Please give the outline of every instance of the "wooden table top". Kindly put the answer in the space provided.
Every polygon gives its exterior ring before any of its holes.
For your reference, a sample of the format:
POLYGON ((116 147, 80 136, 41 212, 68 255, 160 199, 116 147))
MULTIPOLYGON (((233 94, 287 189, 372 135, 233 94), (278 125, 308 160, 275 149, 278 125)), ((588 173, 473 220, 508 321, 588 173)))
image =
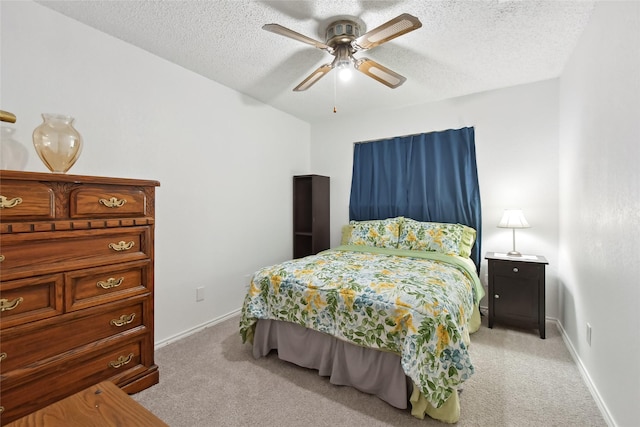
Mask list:
POLYGON ((156 417, 149 411, 130 397, 126 393, 109 381, 105 381, 84 390, 8 424, 6 427, 104 427, 126 426, 147 427, 168 427, 168 425, 156 417))

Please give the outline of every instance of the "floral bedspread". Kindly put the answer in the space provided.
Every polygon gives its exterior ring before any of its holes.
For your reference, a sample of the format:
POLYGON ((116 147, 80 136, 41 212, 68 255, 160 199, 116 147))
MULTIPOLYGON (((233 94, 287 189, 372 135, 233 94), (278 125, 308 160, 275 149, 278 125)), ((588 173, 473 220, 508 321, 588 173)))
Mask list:
POLYGON ((390 351, 400 355, 403 369, 433 406, 440 407, 456 389, 463 382, 473 374, 474 370, 463 336, 468 335, 468 325, 474 305, 482 296, 480 283, 475 272, 453 257, 432 252, 407 251, 359 246, 342 246, 319 254, 263 268, 254 275, 243 305, 240 330, 243 341, 252 341, 255 325, 258 319, 271 319, 287 321, 329 334, 357 345, 390 351))

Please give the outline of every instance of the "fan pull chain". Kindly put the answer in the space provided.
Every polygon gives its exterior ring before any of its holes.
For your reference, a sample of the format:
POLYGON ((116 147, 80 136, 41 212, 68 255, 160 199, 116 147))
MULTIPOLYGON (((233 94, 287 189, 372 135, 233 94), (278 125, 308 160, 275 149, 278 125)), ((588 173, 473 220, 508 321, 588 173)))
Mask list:
POLYGON ((336 73, 334 73, 334 105, 333 112, 334 114, 337 113, 337 106, 336 108, 337 100, 337 80, 336 73))

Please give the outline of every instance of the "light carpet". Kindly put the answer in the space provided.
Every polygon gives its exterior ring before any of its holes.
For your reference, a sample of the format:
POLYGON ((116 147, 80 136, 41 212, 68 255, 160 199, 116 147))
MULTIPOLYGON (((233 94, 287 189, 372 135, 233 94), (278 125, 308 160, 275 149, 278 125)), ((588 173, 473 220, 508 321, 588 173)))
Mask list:
MULTIPOLYGON (((274 351, 266 358, 254 359, 249 344, 242 344, 239 334, 239 316, 235 316, 156 351, 155 359, 160 371, 160 383, 132 397, 172 427, 249 426, 447 426, 432 419, 419 420, 411 416, 409 410, 399 410, 375 397, 348 387, 333 385, 314 371, 279 360, 274 351)), ((546 340, 540 339, 536 331, 520 330, 498 326, 488 330, 484 316, 482 328, 471 336, 470 354, 477 372, 464 385, 460 398, 461 416, 457 426, 581 426, 607 426, 570 355, 554 322, 547 322, 546 340)))

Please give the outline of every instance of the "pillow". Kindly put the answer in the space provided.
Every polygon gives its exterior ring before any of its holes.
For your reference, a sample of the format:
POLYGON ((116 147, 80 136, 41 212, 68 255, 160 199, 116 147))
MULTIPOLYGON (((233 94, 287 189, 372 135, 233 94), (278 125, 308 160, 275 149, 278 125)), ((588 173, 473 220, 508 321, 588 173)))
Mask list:
POLYGON ((442 223, 430 222, 421 222, 406 218, 403 222, 398 244, 398 248, 402 249, 424 251, 433 251, 449 255, 457 255, 468 258, 475 240, 476 230, 461 224, 442 223))
POLYGON ((345 245, 349 244, 349 241, 351 237, 352 229, 353 228, 351 224, 347 224, 342 227, 341 241, 341 245, 345 245))
POLYGON ((477 233, 475 229, 462 224, 457 224, 463 228, 462 238, 460 244, 459 251, 459 255, 466 258, 470 257, 472 248, 473 248, 476 238, 477 233))
POLYGON ((349 224, 351 231, 346 244, 353 245, 358 245, 371 246, 385 248, 397 248, 400 231, 400 227, 403 217, 395 217, 382 220, 360 221, 350 221, 349 224))

